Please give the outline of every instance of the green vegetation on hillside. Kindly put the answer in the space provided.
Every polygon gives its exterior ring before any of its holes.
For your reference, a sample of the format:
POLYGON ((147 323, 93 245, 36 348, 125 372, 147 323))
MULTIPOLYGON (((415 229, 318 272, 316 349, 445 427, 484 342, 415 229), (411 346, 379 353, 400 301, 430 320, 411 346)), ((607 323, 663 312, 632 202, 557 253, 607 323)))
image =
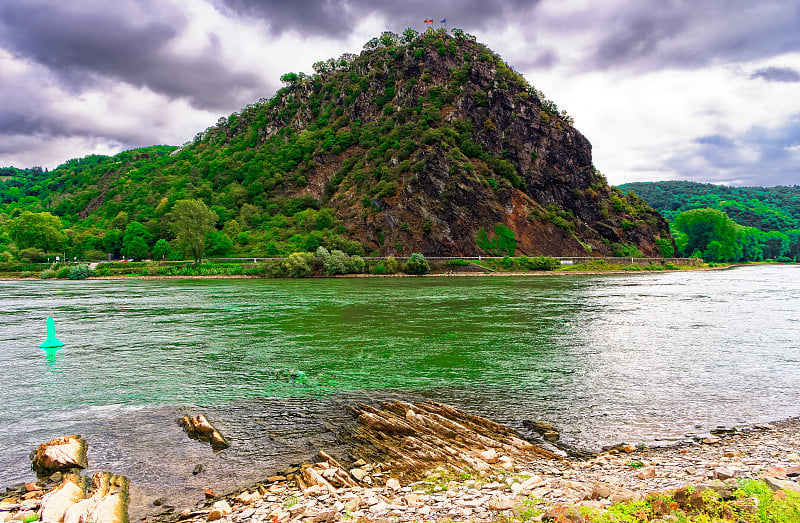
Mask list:
POLYGON ((315 74, 287 73, 280 78, 286 85, 274 95, 221 119, 181 147, 151 146, 110 156, 94 155, 68 161, 53 170, 7 168, 0 171, 0 257, 40 261, 57 254, 88 260, 121 258, 170 260, 190 258, 287 256, 297 252, 314 253, 321 247, 351 256, 440 252, 443 244, 453 253, 490 252, 513 255, 520 244, 532 249, 507 217, 511 199, 517 197, 529 221, 515 226, 527 229, 528 239, 552 217, 574 249, 612 251, 613 244, 637 249, 667 235, 664 222, 645 205, 635 208, 620 194, 612 194, 604 178, 592 167, 589 143, 570 126, 573 120, 487 48, 462 31, 429 30, 421 34, 409 29, 399 36, 388 32, 368 42, 360 55, 348 54, 314 64, 315 74), (48 239, 25 236, 34 219, 47 225, 48 239), (203 219, 187 226, 188 207, 203 209, 203 219), (545 211, 535 197, 555 203, 545 211), (593 228, 595 220, 603 220, 602 227, 593 228))
POLYGON ((670 220, 679 253, 684 256, 697 256, 711 262, 750 261, 774 260, 783 261, 800 261, 800 187, 731 187, 691 182, 668 181, 623 184, 620 188, 629 193, 634 192, 670 220))

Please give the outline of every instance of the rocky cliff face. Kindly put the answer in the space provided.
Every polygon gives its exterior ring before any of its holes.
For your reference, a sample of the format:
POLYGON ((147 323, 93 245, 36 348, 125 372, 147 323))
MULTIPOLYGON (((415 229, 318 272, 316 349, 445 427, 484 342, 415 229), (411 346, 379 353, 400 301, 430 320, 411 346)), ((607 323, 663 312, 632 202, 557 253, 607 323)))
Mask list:
POLYGON ((313 251, 318 247, 347 250, 349 254, 466 256, 478 255, 659 256, 674 247, 666 221, 642 200, 609 187, 593 165, 590 142, 573 127, 571 119, 484 46, 460 32, 430 31, 419 36, 409 30, 403 38, 387 33, 369 43, 359 56, 351 54, 315 64, 316 75, 288 73, 281 78, 288 84, 275 95, 222 119, 181 148, 157 147, 122 153, 112 158, 90 157, 70 162, 28 184, 28 193, 42 200, 43 208, 77 222, 87 248, 120 251, 119 240, 130 221, 142 222, 151 239, 174 239, 168 223, 170 209, 177 199, 201 198, 220 217, 213 241, 217 255, 286 255, 299 250, 313 251))
POLYGON ((407 44, 391 43, 363 52, 361 56, 310 79, 299 79, 277 96, 268 122, 260 129, 266 140, 288 127, 301 134, 315 123, 314 104, 329 104, 334 137, 347 136, 352 140, 348 146, 312 155, 306 163, 304 186, 296 189, 295 195, 309 194, 336 210, 349 232, 372 250, 386 254, 469 255, 502 254, 553 255, 633 255, 660 256, 658 243, 672 245, 667 222, 638 198, 628 199, 611 188, 593 166, 590 142, 572 126, 571 120, 489 50, 466 37, 456 38, 440 33, 428 33, 407 44))

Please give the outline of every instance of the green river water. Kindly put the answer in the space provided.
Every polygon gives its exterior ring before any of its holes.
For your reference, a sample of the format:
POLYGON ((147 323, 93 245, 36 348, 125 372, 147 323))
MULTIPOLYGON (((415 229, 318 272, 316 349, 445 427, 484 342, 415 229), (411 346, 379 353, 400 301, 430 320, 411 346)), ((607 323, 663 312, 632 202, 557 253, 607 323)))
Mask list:
POLYGON ((315 448, 337 446, 329 426, 344 415, 347 403, 393 397, 441 400, 519 428, 525 418, 555 423, 568 443, 591 448, 623 441, 668 442, 718 426, 768 421, 800 414, 800 266, 763 266, 722 271, 589 276, 371 278, 300 280, 223 280, 29 281, 0 282, 0 405, 0 438, 0 486, 29 479, 27 455, 37 444, 67 433, 81 433, 89 440, 91 466, 131 476, 139 501, 153 498, 169 484, 168 495, 183 503, 209 485, 221 490, 257 480, 291 462, 310 458, 315 448), (234 444, 219 455, 184 436, 174 420, 181 415, 205 412, 234 444), (47 316, 53 316, 63 348, 49 355, 40 349, 47 316), (189 473, 200 462, 209 471, 196 477, 189 473))

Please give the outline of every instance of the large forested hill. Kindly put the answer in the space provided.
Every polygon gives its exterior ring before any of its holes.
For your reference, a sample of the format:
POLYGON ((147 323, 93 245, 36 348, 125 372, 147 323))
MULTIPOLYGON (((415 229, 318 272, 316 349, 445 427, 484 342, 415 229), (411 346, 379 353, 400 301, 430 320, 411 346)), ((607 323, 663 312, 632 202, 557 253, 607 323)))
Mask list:
POLYGON ((666 181, 664 182, 641 182, 625 184, 618 186, 626 193, 632 191, 671 221, 680 213, 690 209, 709 208, 721 210, 733 219, 739 225, 755 227, 763 231, 787 231, 800 228, 800 186, 754 187, 733 187, 683 181, 666 181))
POLYGON ((121 255, 136 240, 137 253, 160 239, 174 241, 169 218, 177 200, 202 200, 218 217, 207 243, 210 255, 278 255, 325 246, 366 254, 474 255, 492 253, 542 255, 656 255, 673 250, 667 222, 642 200, 610 187, 592 164, 591 146, 566 115, 497 56, 464 32, 430 31, 419 35, 410 29, 400 36, 388 32, 367 43, 361 55, 350 54, 314 64, 315 75, 288 73, 281 78, 287 85, 269 100, 263 99, 219 121, 179 148, 160 146, 128 151, 112 157, 92 156, 70 161, 52 171, 24 170, 0 179, 0 222, 6 229, 0 237, 0 250, 15 252, 8 226, 24 211, 58 215, 67 234, 62 248, 79 257, 88 250, 121 255))

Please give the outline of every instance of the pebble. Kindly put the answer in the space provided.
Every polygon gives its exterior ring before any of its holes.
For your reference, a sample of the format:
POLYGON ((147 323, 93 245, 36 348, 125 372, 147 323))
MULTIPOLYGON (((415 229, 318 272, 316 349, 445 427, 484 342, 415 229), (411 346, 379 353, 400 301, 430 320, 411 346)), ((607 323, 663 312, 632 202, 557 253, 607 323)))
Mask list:
MULTIPOLYGON (((675 447, 626 450, 620 448, 586 459, 557 460, 542 458, 527 462, 515 462, 502 455, 492 456, 484 449, 477 451, 485 463, 498 459, 484 477, 474 476, 464 482, 450 481, 441 469, 438 478, 413 482, 391 477, 392 468, 364 462, 353 464, 349 472, 353 478, 376 478, 371 486, 362 481, 356 486, 342 487, 332 490, 315 485, 303 490, 286 481, 286 476, 274 476, 269 483, 252 487, 209 504, 205 510, 184 513, 186 523, 203 523, 207 521, 270 523, 329 523, 366 518, 375 522, 439 521, 443 520, 485 522, 497 521, 503 511, 518 517, 516 512, 533 504, 552 516, 571 514, 579 506, 603 510, 613 502, 640 499, 650 492, 674 491, 687 485, 704 484, 718 492, 733 489, 738 478, 764 478, 774 490, 800 490, 800 458, 797 454, 800 444, 800 419, 768 428, 714 431, 718 442, 709 443, 693 440, 675 447)), ((26 493, 35 494, 25 501, 35 507, 44 491, 33 483, 5 496, 20 505, 26 493)), ((334 477, 335 467, 318 468, 320 476, 334 477)))

